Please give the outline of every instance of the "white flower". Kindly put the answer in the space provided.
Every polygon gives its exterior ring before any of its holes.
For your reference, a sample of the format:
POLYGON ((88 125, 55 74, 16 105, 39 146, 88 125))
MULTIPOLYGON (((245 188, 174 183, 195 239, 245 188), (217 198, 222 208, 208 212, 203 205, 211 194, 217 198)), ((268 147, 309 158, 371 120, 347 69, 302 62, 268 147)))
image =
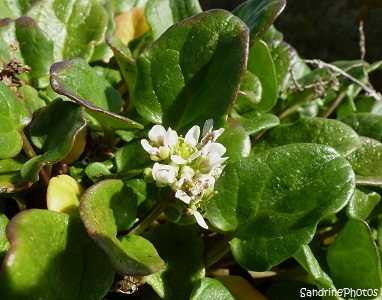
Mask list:
POLYGON ((207 173, 218 167, 228 159, 228 157, 223 158, 221 157, 226 151, 226 149, 222 144, 209 141, 201 150, 202 154, 198 159, 198 166, 201 172, 206 173, 207 173))
POLYGON ((165 186, 173 184, 176 180, 176 177, 178 172, 178 168, 170 165, 165 165, 157 163, 155 163, 152 170, 152 174, 154 179, 157 183, 157 185, 162 187, 165 186))
POLYGON ((208 229, 208 226, 205 221, 203 217, 200 213, 201 212, 195 211, 194 210, 193 214, 196 220, 200 227, 201 226, 203 228, 208 229))
POLYGON ((214 142, 215 142, 218 137, 224 132, 224 128, 221 128, 217 130, 213 131, 212 132, 213 126, 213 121, 212 119, 208 119, 205 123, 203 129, 203 137, 201 141, 198 145, 198 147, 199 149, 205 146, 209 141, 214 142))
POLYGON ((174 146, 178 144, 178 136, 176 132, 170 128, 166 131, 163 126, 159 125, 155 125, 149 132, 148 134, 150 142, 145 139, 141 140, 141 144, 144 149, 150 154, 150 158, 155 161, 165 160, 170 157, 173 151, 174 146))

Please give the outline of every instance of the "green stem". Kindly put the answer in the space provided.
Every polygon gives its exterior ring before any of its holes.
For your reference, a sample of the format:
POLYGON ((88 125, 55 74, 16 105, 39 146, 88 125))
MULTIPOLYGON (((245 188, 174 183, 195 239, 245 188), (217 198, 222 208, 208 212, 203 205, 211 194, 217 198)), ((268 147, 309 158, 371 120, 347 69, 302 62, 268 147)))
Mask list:
MULTIPOLYGON (((25 135, 23 131, 20 132, 20 133, 23 143, 23 149, 27 156, 30 158, 36 157, 37 155, 34 150, 32 146, 29 141, 25 135)), ((40 176, 41 179, 45 186, 48 186, 50 177, 48 173, 46 172, 45 168, 41 168, 39 172, 40 176)))
POLYGON ((158 202, 151 211, 146 218, 142 219, 144 220, 129 232, 130 235, 138 235, 145 231, 157 218, 158 216, 162 214, 164 210, 168 203, 174 199, 174 197, 173 192, 169 197, 163 200, 158 202))
POLYGON ((232 239, 232 235, 226 235, 219 241, 210 249, 207 252, 205 256, 205 267, 207 268, 211 266, 217 262, 228 253, 229 253, 230 249, 229 241, 232 239))

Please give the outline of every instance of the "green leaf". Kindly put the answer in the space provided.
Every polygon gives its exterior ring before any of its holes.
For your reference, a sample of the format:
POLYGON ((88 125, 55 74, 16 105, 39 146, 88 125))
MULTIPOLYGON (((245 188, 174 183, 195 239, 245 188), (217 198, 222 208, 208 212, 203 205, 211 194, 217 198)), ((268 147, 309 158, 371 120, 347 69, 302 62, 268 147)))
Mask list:
POLYGON ((171 27, 153 44, 142 53, 137 59, 137 80, 135 92, 136 109, 143 117, 155 123, 161 123, 166 127, 170 126, 174 129, 189 128, 196 124, 202 127, 206 119, 213 119, 217 126, 224 124, 224 120, 236 98, 241 80, 244 75, 246 63, 246 54, 248 43, 248 31, 245 24, 228 12, 221 10, 214 10, 202 13, 176 24, 171 27))
POLYGON ((134 224, 136 216, 137 202, 137 198, 132 189, 125 184, 120 180, 104 180, 90 187, 82 196, 80 208, 80 215, 91 238, 103 249, 107 256, 114 271, 122 275, 147 275, 155 272, 162 268, 163 262, 153 245, 148 241, 142 237, 133 235, 127 235, 117 238, 117 233, 128 229, 134 224))
POLYGON ((258 77, 261 83, 262 89, 261 101, 254 107, 263 112, 268 112, 276 103, 278 95, 277 77, 274 63, 268 47, 266 43, 260 40, 250 49, 248 59, 248 70, 258 77))
POLYGON ((210 221, 217 228, 224 231, 230 231, 233 238, 230 243, 232 252, 237 261, 246 268, 259 271, 268 269, 295 254, 301 246, 309 243, 313 237, 317 224, 323 217, 338 212, 351 198, 355 188, 354 175, 349 163, 333 149, 327 146, 312 144, 294 144, 279 147, 248 157, 227 165, 216 184, 214 189, 219 192, 207 203, 207 214, 210 221))
POLYGON ((101 162, 92 162, 94 163, 90 163, 85 169, 85 172, 88 177, 94 182, 98 182, 105 179, 113 179, 117 176, 115 174, 111 173, 110 169, 108 166, 101 162))
POLYGON ((224 284, 219 281, 215 279, 209 278, 203 278, 197 282, 195 286, 191 295, 190 300, 195 300, 214 299, 235 300, 235 298, 224 284))
POLYGON ((247 106, 259 103, 261 99, 262 89, 261 83, 257 76, 254 75, 254 74, 247 70, 244 77, 240 87, 240 91, 238 95, 238 97, 235 104, 235 107, 246 105, 247 106), (241 105, 240 102, 245 102, 241 105))
MULTIPOLYGON (((330 277, 322 270, 320 265, 308 245, 304 245, 293 257, 298 261, 314 280, 319 290, 336 291, 336 288, 333 283, 330 277)), ((327 296, 322 299, 334 299, 338 300, 341 298, 334 296, 327 296)))
POLYGON ((381 159, 382 151, 382 143, 376 140, 366 137, 361 136, 360 139, 362 143, 362 148, 358 149, 349 156, 348 158, 354 170, 355 174, 363 176, 375 176, 382 175, 382 163, 381 159))
POLYGON ((0 264, 2 264, 3 260, 4 257, 10 246, 6 234, 6 227, 9 221, 7 217, 4 214, 0 213, 0 264))
POLYGON ((0 193, 16 193, 28 189, 32 184, 24 180, 21 176, 20 171, 23 165, 27 159, 21 156, 18 156, 12 159, 6 159, 0 160, 0 193))
POLYGON ((347 115, 338 119, 351 127, 361 136, 365 136, 382 142, 382 116, 369 113, 359 113, 355 114, 347 115))
POLYGON ((235 9, 234 9, 232 13, 242 19, 247 25, 250 29, 250 45, 254 45, 266 32, 270 27, 276 19, 278 15, 282 12, 286 4, 286 0, 247 0, 235 9))
POLYGON ((74 57, 80 57, 88 61, 91 57, 94 51, 95 44, 102 42, 107 26, 107 14, 102 5, 95 1, 87 0, 82 1, 70 0, 62 2, 58 2, 55 0, 45 0, 41 1, 36 1, 28 11, 27 16, 33 18, 42 30, 47 33, 49 37, 54 43, 54 60, 59 61, 74 57))
POLYGON ((256 153, 275 147, 288 144, 301 143, 312 143, 328 145, 335 149, 340 154, 345 157, 349 155, 361 147, 361 142, 358 136, 354 130, 345 124, 336 120, 320 118, 315 118, 305 117, 292 124, 286 124, 278 126, 267 131, 253 147, 255 153, 256 153))
POLYGON ((15 19, 19 17, 25 13, 30 6, 35 0, 0 0, 0 19, 9 18, 15 19))
POLYGON ((25 85, 20 87, 19 86, 18 90, 24 100, 25 105, 29 110, 29 111, 33 113, 39 109, 45 106, 46 106, 46 102, 44 100, 39 94, 39 93, 36 89, 29 85, 25 85))
POLYGON ((29 124, 31 120, 31 114, 25 106, 11 90, 9 87, 2 82, 0 82, 0 104, 1 108, 0 117, 0 139, 2 143, 0 149, 0 159, 15 157, 21 150, 23 146, 22 138, 20 134, 25 126, 29 124))
POLYGON ((58 98, 42 109, 38 116, 32 122, 30 131, 33 144, 38 148, 45 152, 41 155, 35 157, 26 162, 22 168, 21 173, 24 179, 31 182, 38 182, 38 175, 39 171, 43 166, 55 163, 65 158, 72 148, 77 134, 87 125, 83 115, 83 108, 72 102, 64 101, 58 98))
POLYGON ((280 124, 280 122, 278 118, 273 114, 268 113, 262 114, 258 113, 258 112, 253 116, 248 117, 244 117, 240 115, 234 111, 232 111, 231 116, 234 119, 240 123, 245 129, 249 135, 254 135, 264 130, 272 128, 280 124))
POLYGON ((369 227, 365 221, 350 219, 327 250, 327 259, 330 269, 332 278, 335 285, 339 288, 351 288, 355 290, 360 289, 377 289, 378 292, 382 286, 381 277, 381 265, 377 247, 373 238, 369 227))
POLYGON ((357 219, 359 219, 366 220, 376 205, 380 202, 381 196, 377 192, 369 190, 365 188, 359 187, 359 189, 356 189, 354 194, 347 207, 346 212, 348 216, 357 219))
POLYGON ((103 78, 86 63, 83 59, 78 58, 75 58, 54 64, 51 68, 51 83, 53 90, 59 94, 64 95, 75 101, 84 107, 87 113, 99 121, 105 127, 113 130, 122 129, 127 130, 143 128, 143 126, 129 119, 117 114, 122 107, 123 101, 117 90, 112 87, 108 81, 103 78))
POLYGON ((115 159, 117 167, 117 173, 123 173, 121 172, 135 174, 140 171, 142 172, 144 168, 152 166, 153 162, 150 158, 150 155, 146 152, 142 146, 140 141, 135 141, 125 145, 116 151, 115 155, 115 159))
POLYGON ((7 235, 11 245, 5 258, 0 275, 0 298, 13 300, 40 299, 101 299, 108 291, 113 280, 114 274, 111 270, 104 254, 88 236, 80 218, 61 213, 45 210, 32 209, 20 213, 11 219, 7 228, 7 235))
POLYGON ((246 156, 250 155, 251 146, 251 142, 248 134, 240 123, 232 119, 228 119, 225 129, 222 135, 218 139, 217 141, 225 146, 227 150, 223 157, 229 157, 229 161, 231 162, 246 156))
POLYGON ((151 28, 153 35, 154 40, 158 39, 169 27, 175 23, 182 21, 187 18, 202 12, 199 2, 196 0, 150 0, 146 6, 145 11, 147 22, 151 28))
POLYGON ((158 272, 147 277, 147 283, 150 284, 162 299, 188 299, 197 280, 201 279, 205 276, 205 272, 203 258, 203 242, 195 229, 200 229, 194 226, 179 226, 168 222, 162 226, 155 226, 152 231, 145 232, 144 236, 152 242, 158 251, 160 255, 166 263, 165 267, 158 272))

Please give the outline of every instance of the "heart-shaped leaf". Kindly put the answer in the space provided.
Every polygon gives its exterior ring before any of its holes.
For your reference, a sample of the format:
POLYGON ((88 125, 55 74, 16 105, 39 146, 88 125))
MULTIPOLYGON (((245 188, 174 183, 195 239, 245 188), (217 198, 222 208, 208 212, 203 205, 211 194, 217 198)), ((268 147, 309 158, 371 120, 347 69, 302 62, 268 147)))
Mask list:
POLYGON ((117 238, 117 233, 128 229, 134 224, 136 216, 137 202, 137 198, 132 189, 127 186, 122 180, 104 180, 90 187, 83 195, 81 200, 80 213, 82 219, 89 234, 105 252, 114 270, 121 275, 147 275, 155 272, 162 268, 163 262, 153 245, 147 240, 142 237, 133 235, 127 235, 117 238))
POLYGON ((361 220, 350 219, 345 226, 337 236, 333 243, 328 247, 327 254, 327 260, 330 268, 332 279, 337 288, 346 288, 355 290, 362 289, 379 291, 382 287, 381 274, 381 264, 378 250, 371 232, 370 228, 366 222, 361 220), (344 276, 344 274, 353 274, 356 276, 344 276))
POLYGON ((64 95, 75 101, 79 104, 85 107, 87 113, 99 121, 106 128, 114 130, 120 129, 127 130, 143 128, 143 126, 129 119, 117 114, 122 107, 123 101, 117 90, 112 87, 109 82, 103 78, 86 63, 83 59, 78 58, 75 58, 54 64, 51 68, 51 83, 53 90, 59 94, 64 95), (87 84, 91 81, 92 85, 87 84))
POLYGON ((355 131, 345 124, 336 120, 320 118, 313 118, 305 117, 292 124, 286 124, 278 126, 267 131, 254 146, 254 152, 257 153, 264 150, 283 145, 297 143, 313 143, 329 145, 333 148, 340 154, 345 157, 361 147, 361 140, 355 131))
POLYGON ((207 214, 212 224, 220 230, 230 231, 233 238, 230 243, 232 252, 237 261, 243 266, 252 270, 266 270, 295 254, 301 246, 310 242, 314 234, 318 222, 324 217, 340 210, 350 199, 355 189, 354 174, 349 163, 333 149, 327 146, 312 144, 293 144, 275 148, 237 161, 226 166, 215 187, 218 192, 207 205, 207 214))
POLYGON ((250 29, 250 45, 255 44, 274 22, 279 14, 282 12, 286 4, 286 0, 247 0, 235 9, 232 13, 242 19, 247 25, 250 29))
POLYGON ((55 0, 45 0, 43 1, 35 1, 28 11, 27 16, 33 18, 42 30, 47 33, 49 37, 54 43, 54 60, 59 61, 74 57, 81 57, 88 61, 93 54, 95 45, 103 40, 107 25, 107 14, 100 3, 96 1, 86 0, 79 2, 75 0, 62 1, 59 6, 55 0))
POLYGON ((114 278, 114 274, 109 267, 106 257, 99 248, 89 237, 80 218, 61 213, 45 210, 32 209, 20 213, 11 219, 7 227, 7 235, 11 246, 6 255, 0 274, 0 298, 5 299, 15 300, 28 299, 100 299, 107 293, 114 278))
POLYGON ((83 115, 83 108, 72 102, 62 100, 59 97, 43 109, 31 125, 31 139, 35 146, 45 152, 41 155, 35 157, 26 162, 22 168, 21 173, 24 179, 31 182, 37 182, 39 170, 45 165, 52 164, 64 159, 73 147, 76 135, 86 126, 86 121, 83 115))
POLYGON ((188 299, 197 280, 201 279, 205 276, 205 272, 203 258, 203 243, 199 235, 195 229, 199 229, 194 226, 178 226, 169 222, 164 225, 154 227, 152 231, 145 232, 144 236, 152 242, 166 263, 165 267, 158 272, 147 277, 147 281, 162 299, 188 299))
POLYGON ((135 89, 136 108, 140 115, 155 123, 161 123, 166 127, 170 127, 174 129, 189 128, 195 125, 203 126, 206 119, 213 119, 217 126, 222 126, 239 90, 239 86, 245 71, 248 42, 248 29, 238 18, 223 10, 212 10, 197 15, 170 27, 160 38, 137 57, 137 79, 135 89))
POLYGON ((23 142, 20 133, 24 127, 28 125, 31 120, 31 114, 25 106, 11 90, 9 87, 2 82, 0 82, 0 104, 1 108, 0 117, 0 139, 2 142, 0 149, 0 158, 11 158, 16 156, 21 150, 23 146, 23 142))
POLYGON ((154 40, 158 39, 169 27, 175 23, 179 22, 198 13, 202 12, 199 2, 196 0, 184 0, 180 2, 175 0, 157 0, 153 1, 148 1, 146 6, 145 11, 147 17, 147 21, 151 28, 153 35, 154 40))

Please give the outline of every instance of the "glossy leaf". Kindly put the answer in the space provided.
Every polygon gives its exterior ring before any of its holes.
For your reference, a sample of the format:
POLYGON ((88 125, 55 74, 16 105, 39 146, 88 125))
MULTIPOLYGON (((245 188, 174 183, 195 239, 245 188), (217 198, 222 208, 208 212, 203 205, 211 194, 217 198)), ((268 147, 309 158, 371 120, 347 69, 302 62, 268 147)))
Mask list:
POLYGON ((51 84, 54 91, 68 97, 84 107, 87 113, 95 118, 106 128, 115 130, 120 129, 128 130, 142 128, 143 126, 129 119, 117 114, 122 107, 122 99, 118 92, 103 78, 86 63, 83 59, 78 58, 75 58, 54 64, 51 68, 51 84), (87 84, 91 81, 92 85, 87 84))
POLYGON ((15 0, 17 1, 11 0, 0 0, 0 19, 9 18, 15 19, 19 17, 25 13, 28 8, 34 1, 35 0, 15 0))
POLYGON ((369 227, 367 223, 361 220, 350 219, 345 226, 337 236, 333 243, 328 247, 327 254, 327 259, 331 272, 331 276, 336 287, 341 288, 351 288, 355 290, 360 289, 376 289, 379 291, 382 285, 381 276, 381 263, 377 248, 369 227), (344 276, 344 274, 354 274, 354 276, 344 276))
POLYGON ((115 272, 122 275, 147 275, 155 272, 162 268, 163 262, 152 244, 142 237, 133 235, 127 235, 116 238, 117 233, 128 229, 134 224, 136 216, 137 202, 137 198, 132 189, 130 188, 120 180, 104 180, 92 186, 85 191, 81 200, 80 213, 81 217, 90 236, 105 252, 115 272))
POLYGON ((276 103, 278 95, 277 77, 274 63, 268 47, 266 43, 260 40, 250 49, 248 59, 248 70, 258 77, 261 83, 262 87, 261 101, 255 106, 259 111, 265 112, 269 111, 276 103))
POLYGON ((6 227, 9 221, 7 217, 3 214, 0 211, 0 264, 2 264, 3 259, 10 246, 6 234, 6 227))
MULTIPOLYGON (((318 288, 318 289, 322 289, 335 291, 336 289, 331 279, 322 269, 319 263, 308 245, 304 245, 294 256, 294 257, 302 266, 314 280, 318 288)), ((340 299, 337 297, 323 297, 323 299, 340 299)))
POLYGON ((278 15, 282 12, 286 4, 286 0, 247 0, 235 9, 234 9, 232 13, 242 19, 247 25, 250 29, 250 45, 255 44, 266 32, 270 27, 276 19, 278 15))
POLYGON ((145 11, 147 17, 147 21, 151 28, 153 32, 153 36, 154 40, 158 39, 169 27, 175 23, 179 22, 198 13, 202 13, 202 10, 198 1, 199 0, 185 0, 181 1, 177 0, 152 0, 148 2, 145 11))
POLYGON ((16 156, 21 151, 23 144, 22 138, 20 134, 24 127, 28 125, 31 120, 31 114, 25 106, 11 90, 9 87, 2 82, 0 82, 0 104, 1 108, 0 117, 0 140, 2 141, 2 145, 0 148, 0 158, 11 158, 16 156))
POLYGON ((7 235, 11 246, 4 260, 0 275, 0 298, 9 300, 38 299, 100 299, 107 293, 113 280, 114 274, 109 267, 105 256, 95 243, 88 236, 80 218, 61 213, 45 210, 38 210, 34 209, 22 212, 12 218, 7 228, 7 235))
POLYGON ((18 88, 18 90, 22 97, 24 101, 25 105, 29 110, 29 111, 33 113, 39 109, 45 106, 46 106, 46 102, 44 100, 39 94, 39 93, 36 89, 29 85, 25 85, 23 86, 18 88))
POLYGON ((80 57, 86 60, 90 59, 94 51, 94 46, 103 40, 107 25, 107 14, 101 5, 95 1, 86 0, 82 1, 71 0, 58 3, 54 0, 35 1, 28 11, 26 15, 34 19, 42 30, 47 33, 49 37, 54 43, 54 60, 59 61, 74 57, 80 57))
POLYGON ((301 246, 310 242, 315 232, 317 224, 323 217, 339 211, 350 199, 355 189, 354 174, 349 163, 334 150, 327 146, 311 144, 294 144, 279 147, 245 158, 226 166, 214 189, 219 192, 207 203, 207 214, 211 223, 220 230, 229 231, 234 238, 230 241, 231 250, 236 260, 247 269, 260 271, 268 269, 295 254, 301 246))
POLYGON ((357 175, 366 176, 375 176, 382 175, 382 163, 381 159, 382 155, 382 143, 376 140, 366 137, 360 137, 362 144, 362 148, 358 149, 349 156, 348 159, 352 166, 354 171, 357 175))
POLYGON ((125 173, 131 173, 133 174, 139 171, 143 171, 144 168, 149 167, 153 164, 148 153, 143 148, 140 141, 134 141, 134 142, 127 144, 119 149, 115 154, 115 159, 117 167, 117 172, 120 173, 124 172, 125 173))
POLYGON ((174 129, 189 128, 195 125, 203 126, 206 119, 213 119, 217 127, 222 125, 238 92, 240 82, 245 72, 248 41, 248 31, 244 23, 226 11, 214 10, 199 14, 172 26, 153 44, 142 53, 137 59, 137 83, 135 89, 136 108, 140 115, 155 123, 161 123, 166 127, 170 127, 174 129))
POLYGON ((45 152, 44 153, 31 159, 22 167, 21 172, 24 179, 31 182, 38 182, 38 172, 43 166, 55 163, 65 158, 72 148, 74 144, 75 136, 87 125, 83 115, 83 108, 72 102, 64 101, 58 98, 43 109, 31 125, 31 139, 35 146, 45 152))
POLYGON ((225 129, 222 135, 219 137, 217 141, 225 146, 227 150, 223 157, 229 157, 229 161, 231 162, 241 158, 249 155, 251 148, 251 144, 249 136, 241 124, 236 121, 232 119, 228 119, 225 129))
POLYGON ((361 142, 356 132, 352 128, 341 122, 335 120, 319 118, 308 118, 303 118, 292 124, 287 124, 281 125, 267 131, 254 146, 254 152, 257 153, 261 151, 286 144, 303 143, 312 143, 328 145, 335 149, 340 154, 345 157, 349 155, 357 149, 361 147, 361 142))
POLYGON ((223 283, 215 279, 206 277, 198 281, 195 286, 191 295, 190 300, 216 299, 233 300, 237 299, 230 293, 227 287, 225 287, 223 283))
POLYGON ((356 113, 358 114, 353 114, 342 117, 338 119, 351 127, 361 136, 365 136, 382 142, 382 116, 369 113, 356 113))
POLYGON ((144 236, 152 242, 158 251, 160 255, 166 263, 165 267, 158 272, 147 277, 147 281, 162 299, 188 299, 192 291, 194 285, 197 281, 205 276, 205 272, 203 260, 203 243, 194 226, 180 226, 170 223, 164 225, 154 227, 152 231, 145 232, 144 236))
POLYGON ((28 189, 32 184, 24 180, 21 176, 20 171, 24 163, 26 162, 27 158, 20 156, 18 156, 12 159, 6 159, 0 160, 0 193, 16 193, 28 189))
POLYGON ((111 173, 109 168, 104 163, 100 162, 93 162, 86 167, 85 170, 86 175, 94 182, 98 182, 105 179, 113 179, 116 177, 115 174, 111 173))
POLYGON ((272 128, 280 124, 279 120, 275 115, 267 113, 266 114, 262 114, 258 113, 248 117, 243 117, 234 111, 231 113, 231 117, 240 123, 245 129, 249 135, 253 135, 258 133, 264 130, 272 128))
POLYGON ((360 188, 356 190, 353 196, 348 205, 346 212, 348 216, 357 219, 361 219, 365 220, 370 214, 376 205, 380 202, 381 196, 377 192, 369 190, 365 188, 360 187, 360 188))
POLYGON ((254 75, 254 74, 247 70, 246 72, 243 80, 240 87, 240 91, 238 95, 238 97, 235 103, 235 107, 237 107, 238 106, 240 102, 245 102, 243 103, 249 105, 253 104, 256 104, 260 102, 262 93, 262 88, 261 83, 257 76, 254 75))
POLYGON ((62 174, 57 176, 50 179, 49 184, 47 190, 47 206, 49 210, 66 213, 75 216, 79 216, 79 209, 80 199, 82 195, 84 190, 82 186, 73 178, 64 174, 62 174))

